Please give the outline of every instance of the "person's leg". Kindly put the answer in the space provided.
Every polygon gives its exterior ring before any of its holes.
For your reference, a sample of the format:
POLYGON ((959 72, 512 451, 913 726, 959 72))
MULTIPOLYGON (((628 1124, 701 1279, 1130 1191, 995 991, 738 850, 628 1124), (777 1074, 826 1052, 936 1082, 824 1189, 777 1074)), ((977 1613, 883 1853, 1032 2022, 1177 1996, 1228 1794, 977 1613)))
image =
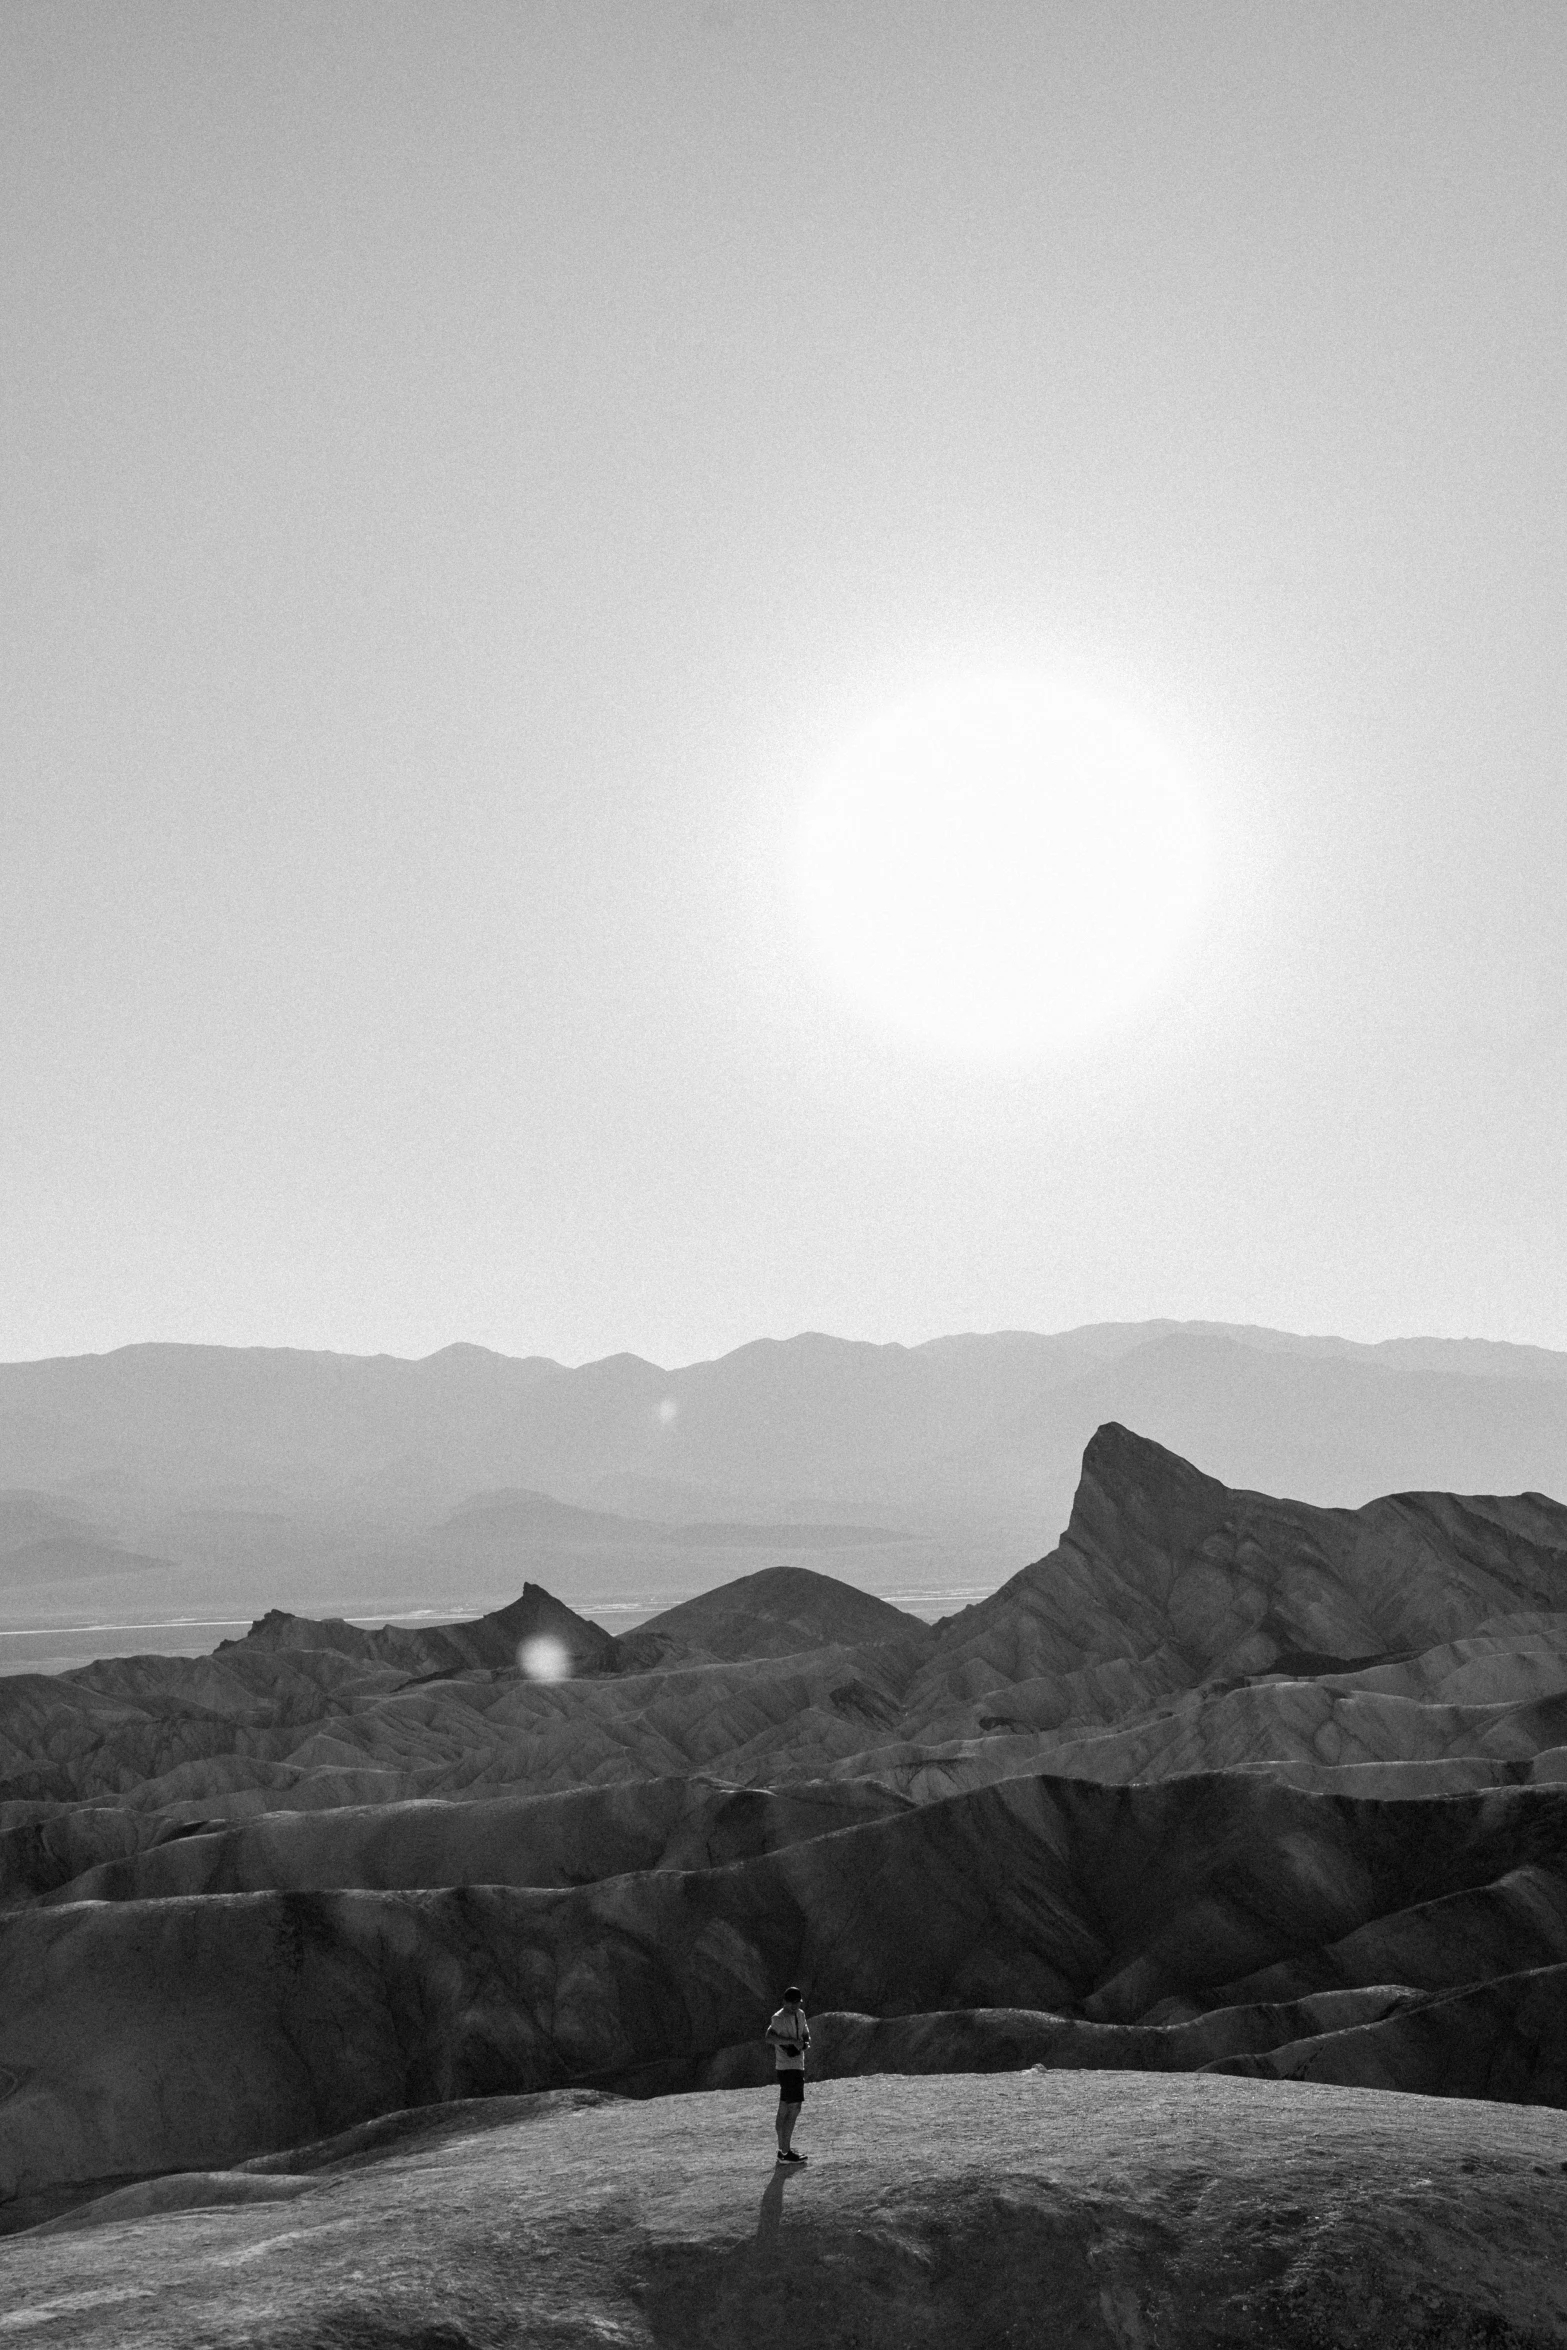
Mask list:
POLYGON ((804 2086, 803 2074, 795 2069, 780 2074, 780 2102, 778 2126, 780 2156, 785 2159, 802 2160, 804 2157, 793 2156, 791 2143, 793 2132, 800 2115, 804 2086))

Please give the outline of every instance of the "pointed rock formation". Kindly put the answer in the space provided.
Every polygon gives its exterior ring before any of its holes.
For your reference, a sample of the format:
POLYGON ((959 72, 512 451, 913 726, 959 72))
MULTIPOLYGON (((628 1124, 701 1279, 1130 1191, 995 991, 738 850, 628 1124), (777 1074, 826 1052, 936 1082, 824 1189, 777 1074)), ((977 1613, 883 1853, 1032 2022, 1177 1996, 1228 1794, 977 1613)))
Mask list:
POLYGON ((570 1660, 572 1677, 618 1669, 615 1639, 536 1584, 525 1583, 522 1595, 505 1608, 468 1621, 418 1628, 390 1625, 372 1631, 337 1619, 310 1619, 272 1609, 237 1640, 218 1643, 218 1655, 243 1647, 282 1650, 327 1650, 423 1677, 475 1669, 507 1669, 517 1665, 519 1650, 530 1640, 545 1637, 559 1642, 570 1660))
POLYGON ((1502 1499, 1413 1494, 1389 1497, 1353 1511, 1321 1508, 1228 1488, 1146 1438, 1109 1422, 1089 1442, 1067 1531, 1056 1550, 1023 1570, 989 1599, 946 1621, 928 1681, 967 1668, 973 1682, 1004 1686, 1124 1659, 1174 1670, 1189 1684, 1214 1676, 1343 1668, 1457 1639, 1491 1622, 1537 1611, 1567 1611, 1567 1507, 1536 1494, 1502 1499))

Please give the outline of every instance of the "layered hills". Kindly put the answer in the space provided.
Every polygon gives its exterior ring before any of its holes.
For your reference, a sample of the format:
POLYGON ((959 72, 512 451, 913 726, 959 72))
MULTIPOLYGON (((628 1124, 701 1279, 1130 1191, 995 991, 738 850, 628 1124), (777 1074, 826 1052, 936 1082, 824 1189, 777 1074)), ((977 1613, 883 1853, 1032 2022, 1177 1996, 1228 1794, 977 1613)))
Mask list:
POLYGON ((183 1820, 388 1799, 553 1792, 607 1780, 702 1772, 749 1785, 803 1777, 868 1777, 923 1798, 1035 1768, 1114 1781, 1208 1768, 1265 1767, 1320 1785, 1414 1793, 1556 1776, 1567 1740, 1567 1509, 1543 1497, 1394 1496, 1348 1512, 1229 1490, 1148 1440, 1109 1424, 1092 1439, 1063 1541, 985 1600, 934 1627, 810 1568, 768 1568, 669 1611, 618 1641, 533 1586, 509 1608, 460 1626, 376 1631, 273 1612, 208 1658, 116 1658, 60 1675, 0 1679, 0 1806, 100 1801, 183 1820), (558 1634, 580 1677, 541 1684, 517 1666, 517 1647, 537 1629, 558 1634))
POLYGON ((1001 1579, 1067 1517, 1083 1447, 1105 1421, 1129 1424, 1240 1487, 1289 1492, 1323 1505, 1425 1488, 1567 1491, 1567 1356, 1530 1348, 1413 1340, 1375 1347, 1221 1325, 1156 1323, 938 1339, 920 1347, 869 1346, 816 1335, 747 1345, 714 1362, 667 1369, 625 1354, 576 1368, 456 1346, 421 1362, 262 1350, 144 1346, 104 1356, 0 1367, 0 1558, 39 1540, 59 1545, 0 1575, 0 1624, 18 1628, 0 1663, 22 1664, 21 1627, 232 1615, 236 1590, 293 1611, 340 1613, 500 1606, 531 1579, 586 1612, 612 1597, 656 1606, 767 1563, 812 1563, 894 1599, 925 1592, 930 1614, 1001 1579), (32 1533, 9 1535, 7 1512, 32 1512, 32 1533))
POLYGON ((805 1984, 827 2077, 940 2070, 1241 2071, 1260 2077, 1567 2105, 1567 1508, 1546 1498, 1403 1494, 1337 1510, 1231 1488, 1122 1425, 1092 1437, 1063 1540, 984 1601, 933 1626, 812 1568, 762 1568, 615 1639, 534 1585, 508 1607, 457 1626, 376 1630, 274 1610, 206 1658, 128 1657, 0 1685, 0 2187, 16 2222, 107 2180, 229 2165, 408 2106, 589 2087, 635 2098, 740 2085, 761 2077, 759 2026, 784 1978, 805 1984), (539 1640, 570 1666, 564 1679, 535 1676, 539 1640))

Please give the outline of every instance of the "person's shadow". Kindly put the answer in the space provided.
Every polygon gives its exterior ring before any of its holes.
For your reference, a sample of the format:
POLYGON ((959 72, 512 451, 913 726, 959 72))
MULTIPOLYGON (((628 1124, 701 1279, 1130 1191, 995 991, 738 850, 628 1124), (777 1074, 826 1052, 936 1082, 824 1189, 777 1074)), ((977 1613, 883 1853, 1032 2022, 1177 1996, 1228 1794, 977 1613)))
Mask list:
POLYGON ((754 2249, 758 2257, 764 2261, 773 2257, 776 2252, 789 2166, 776 2167, 772 2180, 764 2191, 761 2201, 754 2249))

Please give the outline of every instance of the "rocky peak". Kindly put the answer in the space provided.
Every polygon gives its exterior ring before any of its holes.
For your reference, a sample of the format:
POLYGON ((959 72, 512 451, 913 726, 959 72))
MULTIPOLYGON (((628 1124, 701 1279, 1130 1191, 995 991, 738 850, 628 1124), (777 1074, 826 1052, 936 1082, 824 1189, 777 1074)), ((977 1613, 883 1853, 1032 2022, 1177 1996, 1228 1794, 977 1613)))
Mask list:
POLYGON ((1116 1423, 1105 1423, 1090 1440, 1066 1532, 1055 1550, 1024 1568, 986 1602, 946 1622, 940 1654, 925 1677, 966 1660, 1009 1681, 1076 1672, 1117 1659, 1159 1659, 1193 1685, 1216 1674, 1256 1675, 1300 1655, 1358 1662, 1452 1639, 1510 1610, 1567 1607, 1567 1510, 1537 1495, 1464 1502, 1451 1497, 1395 1496, 1352 1510, 1320 1507, 1227 1487, 1158 1444, 1116 1423))

